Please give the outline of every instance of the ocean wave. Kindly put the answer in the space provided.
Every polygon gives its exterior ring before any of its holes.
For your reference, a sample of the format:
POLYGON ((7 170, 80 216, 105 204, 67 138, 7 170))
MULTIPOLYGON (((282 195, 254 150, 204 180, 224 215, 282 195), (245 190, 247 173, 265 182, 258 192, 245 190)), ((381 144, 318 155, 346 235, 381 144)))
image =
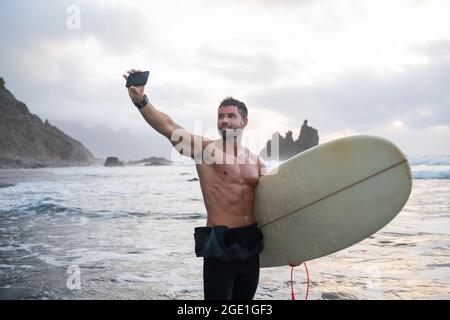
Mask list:
POLYGON ((107 219, 122 218, 149 218, 159 220, 172 219, 179 220, 202 219, 206 217, 206 213, 182 213, 184 212, 176 213, 171 213, 161 212, 157 213, 149 212, 127 211, 103 210, 96 210, 98 211, 85 212, 86 216, 90 218, 103 218, 107 219))
POLYGON ((194 220, 206 218, 206 213, 160 213, 156 214, 152 214, 152 218, 154 219, 161 220, 167 219, 182 220, 194 220))
POLYGON ((150 283, 159 281, 152 278, 149 278, 145 277, 129 274, 122 274, 124 275, 120 275, 115 278, 111 280, 112 282, 123 283, 150 283))
POLYGON ((1 183, 0 181, 0 188, 6 188, 15 186, 15 184, 11 183, 1 183))
POLYGON ((118 218, 135 217, 139 218, 140 217, 145 217, 149 215, 148 213, 139 212, 131 211, 124 211, 104 210, 98 210, 88 213, 89 218, 90 217, 99 218, 118 218))
POLYGON ((413 171, 412 174, 413 179, 450 179, 450 171, 413 171))
POLYGON ((358 300, 358 297, 349 293, 341 292, 325 292, 321 293, 321 299, 324 300, 358 300))
POLYGON ((83 214, 84 212, 81 208, 75 207, 68 207, 58 204, 51 202, 46 202, 52 199, 47 197, 34 204, 21 205, 8 209, 0 210, 0 214, 5 215, 11 214, 15 215, 20 214, 26 215, 33 214, 46 214, 67 215, 71 215, 75 214, 76 215, 83 214))
POLYGON ((422 156, 420 157, 414 157, 408 158, 409 163, 413 166, 420 165, 430 165, 437 166, 446 165, 450 165, 450 156, 422 156))
POLYGON ((80 208, 76 207, 68 207, 61 205, 53 203, 49 203, 41 202, 35 205, 24 207, 23 212, 36 213, 59 214, 63 213, 64 214, 82 214, 83 212, 84 211, 80 208))

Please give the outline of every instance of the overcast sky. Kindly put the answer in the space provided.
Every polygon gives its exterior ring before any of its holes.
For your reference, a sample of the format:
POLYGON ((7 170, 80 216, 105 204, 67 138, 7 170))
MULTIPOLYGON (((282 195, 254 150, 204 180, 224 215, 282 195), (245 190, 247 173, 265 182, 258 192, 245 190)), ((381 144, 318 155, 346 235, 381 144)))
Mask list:
POLYGON ((217 139, 216 120, 217 107, 223 98, 230 95, 245 102, 249 110, 248 137, 258 137, 260 142, 267 140, 273 132, 292 130, 296 138, 304 119, 319 131, 321 143, 339 137, 356 134, 368 134, 382 136, 394 142, 409 156, 450 154, 450 1, 415 0, 377 1, 310 0, 154 1, 50 1, 0 0, 0 76, 5 78, 7 88, 33 112, 82 142, 98 157, 113 155, 126 159, 137 159, 150 156, 170 156, 171 144, 147 125, 129 100, 121 74, 133 67, 151 71, 147 93, 154 105, 187 129, 217 139))

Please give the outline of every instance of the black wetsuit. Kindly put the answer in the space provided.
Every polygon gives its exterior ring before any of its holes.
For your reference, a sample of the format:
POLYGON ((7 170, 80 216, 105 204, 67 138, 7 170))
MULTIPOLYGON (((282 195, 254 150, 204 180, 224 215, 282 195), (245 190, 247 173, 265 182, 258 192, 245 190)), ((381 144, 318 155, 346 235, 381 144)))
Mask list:
POLYGON ((196 256, 204 258, 203 272, 204 286, 204 296, 205 300, 227 300, 231 299, 244 300, 252 300, 258 286, 260 265, 259 260, 259 254, 263 247, 263 238, 262 233, 256 223, 249 226, 234 228, 229 228, 225 226, 203 227, 199 227, 195 228, 195 246, 196 256))

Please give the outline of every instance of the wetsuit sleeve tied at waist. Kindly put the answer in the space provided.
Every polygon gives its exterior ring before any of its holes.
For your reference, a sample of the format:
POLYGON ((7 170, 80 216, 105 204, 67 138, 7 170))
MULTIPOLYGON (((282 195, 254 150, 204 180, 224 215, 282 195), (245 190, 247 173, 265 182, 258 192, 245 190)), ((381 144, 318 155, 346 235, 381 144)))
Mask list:
POLYGON ((212 258, 216 258, 225 261, 242 261, 250 258, 260 253, 263 248, 263 235, 256 223, 249 226, 236 228, 229 228, 225 226, 203 227, 199 227, 195 228, 194 238, 195 240, 195 252, 197 257, 212 258))

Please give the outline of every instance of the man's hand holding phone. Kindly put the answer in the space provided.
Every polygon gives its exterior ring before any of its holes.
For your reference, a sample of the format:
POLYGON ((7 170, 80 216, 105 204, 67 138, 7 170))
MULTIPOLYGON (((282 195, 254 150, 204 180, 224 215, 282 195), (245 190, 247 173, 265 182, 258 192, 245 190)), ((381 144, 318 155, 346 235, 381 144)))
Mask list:
POLYGON ((126 85, 129 95, 131 99, 135 104, 138 108, 142 108, 145 105, 139 105, 135 103, 144 101, 146 97, 145 97, 144 89, 148 79, 149 73, 148 71, 143 72, 135 69, 132 69, 128 71, 126 76, 124 73, 123 77, 127 80, 126 85))

